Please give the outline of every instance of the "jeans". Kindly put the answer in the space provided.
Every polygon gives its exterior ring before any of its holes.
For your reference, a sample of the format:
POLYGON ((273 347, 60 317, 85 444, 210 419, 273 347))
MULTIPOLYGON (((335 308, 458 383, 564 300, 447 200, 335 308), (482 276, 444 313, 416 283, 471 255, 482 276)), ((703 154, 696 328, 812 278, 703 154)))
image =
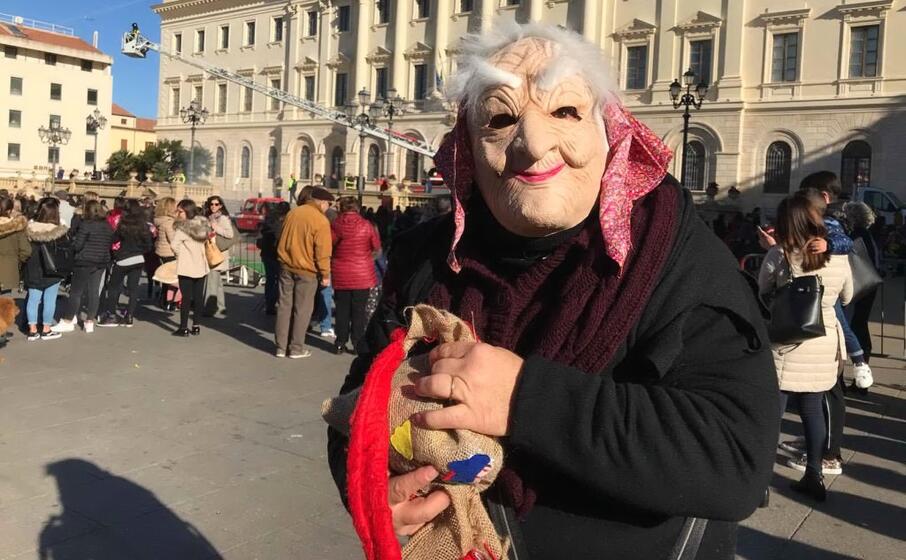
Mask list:
POLYGON ((182 299, 180 303, 180 329, 186 329, 188 325, 190 306, 192 311, 193 325, 200 325, 201 318, 203 313, 205 280, 205 277, 195 278, 184 276, 178 276, 179 289, 182 294, 182 299))
POLYGON ((863 357, 865 362, 868 362, 872 351, 872 343, 868 325, 869 319, 878 290, 875 289, 853 304, 847 306, 846 310, 851 316, 850 324, 854 333, 857 338, 864 353, 863 357))
POLYGON ((143 268, 143 264, 139 264, 123 267, 115 264, 111 273, 110 280, 108 283, 108 295, 104 311, 105 314, 116 314, 124 278, 126 279, 128 296, 127 315, 134 316, 138 301, 139 295, 139 285, 143 268))
POLYGON ((858 339, 851 328, 849 322, 844 314, 841 302, 838 300, 834 307, 837 319, 843 329, 846 351, 853 363, 864 362, 864 353, 858 339))
POLYGON ((28 295, 26 309, 27 320, 29 325, 37 325, 39 306, 43 300, 43 311, 41 324, 48 329, 54 324, 54 318, 56 307, 56 301, 60 285, 60 281, 44 289, 28 288, 28 295))
POLYGON ((788 398, 793 398, 797 403, 800 417, 802 421, 806 443, 807 463, 806 469, 821 475, 827 436, 827 428, 824 415, 824 393, 797 393, 781 391, 780 404, 781 418, 785 410, 788 398))
POLYGON ((68 304, 62 315, 63 319, 74 320, 78 316, 83 297, 87 296, 86 313, 86 321, 94 321, 97 316, 100 300, 100 287, 105 271, 105 266, 78 266, 74 269, 68 304))
POLYGON ((339 290, 335 291, 336 311, 336 346, 344 346, 349 339, 350 331, 350 322, 352 329, 352 344, 354 349, 364 335, 366 316, 366 307, 370 290, 339 290))
POLYGON ((279 295, 275 327, 275 343, 278 350, 287 350, 292 354, 301 353, 304 349, 305 338, 308 325, 312 315, 318 283, 318 279, 313 276, 295 274, 284 269, 280 272, 279 295))
POLYGON ((325 287, 319 287, 316 299, 316 307, 314 315, 315 319, 319 324, 322 333, 333 329, 333 299, 334 293, 332 285, 325 287))
POLYGON ((275 259, 262 259, 265 270, 265 307, 268 312, 275 312, 278 298, 279 279, 281 268, 279 261, 275 259))
POLYGON ((221 314, 226 312, 225 297, 221 271, 211 270, 206 277, 205 288, 205 300, 204 309, 206 314, 211 316, 221 314))

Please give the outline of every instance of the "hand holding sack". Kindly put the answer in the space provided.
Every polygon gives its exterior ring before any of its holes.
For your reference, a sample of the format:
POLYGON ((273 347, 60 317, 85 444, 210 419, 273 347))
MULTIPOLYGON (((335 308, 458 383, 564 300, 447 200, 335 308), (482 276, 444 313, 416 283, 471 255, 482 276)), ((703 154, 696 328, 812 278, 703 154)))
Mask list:
POLYGON ((205 242, 205 256, 208 262, 209 267, 213 269, 223 263, 225 259, 223 254, 214 241, 210 239, 205 242))
POLYGON ((466 430, 432 430, 418 427, 409 420, 412 414, 444 408, 446 403, 416 396, 412 382, 432 371, 427 353, 407 358, 408 352, 420 341, 444 343, 477 340, 468 324, 450 313, 420 304, 413 309, 409 331, 395 331, 391 344, 375 359, 362 388, 324 402, 321 415, 334 428, 350 435, 347 475, 349 503, 355 527, 369 560, 459 560, 463 558, 497 560, 505 556, 507 546, 497 534, 481 501, 480 493, 490 487, 502 467, 503 451, 497 439, 466 430), (441 475, 431 486, 443 489, 450 497, 451 506, 415 532, 401 552, 394 535, 388 497, 388 467, 392 476, 407 473, 426 465, 432 465, 441 475))

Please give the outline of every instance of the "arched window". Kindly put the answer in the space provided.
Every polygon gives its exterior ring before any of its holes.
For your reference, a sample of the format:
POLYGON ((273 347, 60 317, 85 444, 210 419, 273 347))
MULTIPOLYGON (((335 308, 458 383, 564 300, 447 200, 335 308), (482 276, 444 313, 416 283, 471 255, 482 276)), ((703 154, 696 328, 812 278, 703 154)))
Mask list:
POLYGON ((790 187, 791 161, 792 151, 790 146, 785 142, 781 141, 777 141, 770 144, 767 150, 765 160, 764 189, 764 193, 781 194, 785 194, 789 192, 790 187))
POLYGON ((311 159, 312 155, 309 146, 303 146, 301 150, 300 163, 300 171, 299 180, 307 180, 311 179, 311 159))
POLYGON ((276 176, 277 160, 277 150, 275 146, 271 146, 268 153, 268 157, 267 178, 272 179, 276 176))
POLYGON ((216 151, 215 160, 215 176, 221 179, 224 175, 225 157, 225 152, 223 147, 218 147, 216 151))
POLYGON ((706 153, 704 145, 700 141, 694 140, 688 143, 686 148, 685 155, 686 170, 685 171, 685 187, 691 190, 703 190, 705 185, 705 173, 706 153))
POLYGON ((368 149, 367 160, 367 176, 368 180, 374 180, 378 178, 380 165, 380 153, 378 148, 375 144, 371 144, 368 149))
POLYGON ((240 174, 241 178, 249 178, 250 174, 251 154, 249 146, 243 146, 241 153, 241 165, 240 174))
POLYGON ((843 150, 842 154, 841 175, 841 182, 843 193, 850 194, 856 190, 870 185, 871 163, 872 151, 870 146, 866 141, 856 140, 848 143, 843 150))
POLYGON ((338 180, 342 181, 345 174, 344 150, 340 147, 335 147, 331 154, 331 172, 338 180))
POLYGON ((413 181, 419 181, 420 179, 422 168, 422 155, 411 150, 406 152, 405 174, 404 178, 413 181))

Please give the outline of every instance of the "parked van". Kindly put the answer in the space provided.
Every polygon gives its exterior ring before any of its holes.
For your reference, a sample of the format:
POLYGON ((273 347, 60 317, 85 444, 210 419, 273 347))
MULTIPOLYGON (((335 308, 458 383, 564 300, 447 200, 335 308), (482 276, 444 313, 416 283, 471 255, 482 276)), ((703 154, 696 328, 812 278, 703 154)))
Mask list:
POLYGON ((871 187, 858 189, 852 200, 863 202, 874 210, 877 216, 883 216, 887 225, 902 225, 906 219, 906 206, 893 192, 871 187))

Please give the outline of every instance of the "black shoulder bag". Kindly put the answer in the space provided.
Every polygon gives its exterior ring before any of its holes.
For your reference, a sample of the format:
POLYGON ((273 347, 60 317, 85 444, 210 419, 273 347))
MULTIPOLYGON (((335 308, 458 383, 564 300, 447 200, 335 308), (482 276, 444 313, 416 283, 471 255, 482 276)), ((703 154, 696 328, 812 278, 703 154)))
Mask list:
POLYGON ((770 304, 771 318, 768 328, 769 339, 774 343, 783 344, 798 344, 806 340, 826 335, 823 318, 822 303, 824 288, 820 276, 812 275, 792 277, 792 269, 785 257, 790 272, 791 280, 775 290, 770 304))

